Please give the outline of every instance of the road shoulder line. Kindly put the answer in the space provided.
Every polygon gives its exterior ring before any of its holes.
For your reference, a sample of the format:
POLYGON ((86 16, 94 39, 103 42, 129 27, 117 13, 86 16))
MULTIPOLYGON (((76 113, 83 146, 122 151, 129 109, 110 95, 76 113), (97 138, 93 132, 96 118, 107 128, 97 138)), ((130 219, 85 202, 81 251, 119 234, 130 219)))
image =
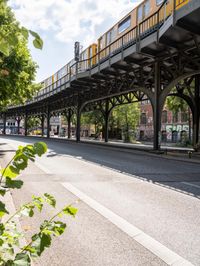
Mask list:
POLYGON ((188 185, 193 187, 198 188, 200 189, 200 186, 198 185, 187 182, 180 182, 183 184, 188 185))
POLYGON ((183 258, 163 245, 159 242, 143 232, 143 231, 134 226, 118 215, 116 214, 88 196, 84 193, 79 190, 71 184, 67 182, 63 183, 61 183, 65 188, 80 199, 89 206, 118 227, 120 229, 131 237, 137 242, 154 254, 162 260, 167 264, 173 266, 185 265, 186 266, 192 266, 193 264, 183 258))

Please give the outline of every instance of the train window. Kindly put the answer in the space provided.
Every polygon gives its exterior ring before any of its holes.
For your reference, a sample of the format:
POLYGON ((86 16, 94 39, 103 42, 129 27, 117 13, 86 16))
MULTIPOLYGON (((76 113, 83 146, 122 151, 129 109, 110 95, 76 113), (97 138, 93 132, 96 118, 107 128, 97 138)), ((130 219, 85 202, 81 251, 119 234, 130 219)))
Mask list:
POLYGON ((80 59, 82 60, 86 60, 88 56, 87 55, 87 49, 86 51, 82 52, 80 59))
POLYGON ((99 49, 100 51, 103 47, 102 42, 102 36, 99 40, 99 49))
POLYGON ((112 31, 109 31, 106 36, 106 44, 109 45, 111 43, 112 39, 112 31))
POLYGON ((157 6, 163 3, 165 1, 163 0, 156 0, 156 4, 157 6))
POLYGON ((90 51, 89 54, 90 52, 89 57, 91 58, 93 54, 92 49, 92 47, 90 47, 90 51))
POLYGON ((113 29, 108 32, 106 36, 106 44, 108 45, 115 39, 116 35, 116 32, 114 27, 113 29))
POLYGON ((131 22, 131 16, 128 17, 118 25, 118 33, 120 33, 127 29, 129 26, 130 28, 131 22))
POLYGON ((146 17, 150 12, 150 0, 147 0, 144 5, 144 16, 146 17))
POLYGON ((138 22, 140 22, 143 18, 143 6, 141 6, 143 5, 139 6, 138 11, 138 15, 137 13, 138 17, 138 22))
POLYGON ((111 41, 112 43, 115 39, 117 34, 116 28, 113 28, 112 31, 111 37, 111 41))
MULTIPOLYGON (((92 47, 91 45, 89 53, 90 65, 92 65, 92 58, 93 54, 92 47)), ((86 70, 86 67, 85 68, 86 70)))

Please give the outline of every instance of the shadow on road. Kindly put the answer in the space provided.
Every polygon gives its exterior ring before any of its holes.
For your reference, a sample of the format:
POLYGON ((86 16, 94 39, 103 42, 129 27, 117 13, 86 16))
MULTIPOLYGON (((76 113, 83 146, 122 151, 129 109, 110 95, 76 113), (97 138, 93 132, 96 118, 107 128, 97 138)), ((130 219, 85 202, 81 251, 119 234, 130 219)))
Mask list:
MULTIPOLYGON (((58 141, 53 139, 50 140, 42 139, 40 137, 40 141, 45 141, 50 149, 46 157, 51 157, 68 156, 73 157, 79 160, 96 164, 102 167, 105 167, 115 171, 123 173, 138 179, 156 184, 166 188, 198 198, 200 198, 200 164, 196 164, 191 162, 185 162, 164 158, 160 155, 156 156, 144 151, 130 151, 120 148, 107 147, 98 145, 70 142, 63 140, 58 141)), ((21 140, 26 143, 36 142, 39 138, 22 138, 21 140)), ((19 142, 21 137, 8 137, 19 142)), ((6 150, 9 151, 14 151, 12 150, 6 150)))

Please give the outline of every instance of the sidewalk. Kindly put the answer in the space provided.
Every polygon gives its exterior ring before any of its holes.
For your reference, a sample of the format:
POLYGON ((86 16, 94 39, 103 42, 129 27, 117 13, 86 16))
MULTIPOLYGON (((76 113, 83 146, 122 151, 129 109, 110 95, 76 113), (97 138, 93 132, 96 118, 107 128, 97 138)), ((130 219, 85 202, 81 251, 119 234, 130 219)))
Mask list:
MULTIPOLYGON (((137 152, 141 154, 142 152, 148 155, 157 157, 161 157, 167 159, 186 162, 191 163, 195 163, 199 164, 200 162, 200 152, 196 152, 191 148, 180 147, 176 147, 164 145, 161 146, 161 150, 159 151, 154 151, 153 148, 152 144, 148 143, 149 144, 139 144, 125 143, 118 141, 110 141, 106 144, 103 140, 85 139, 82 138, 80 142, 78 143, 82 144, 86 144, 97 145, 103 147, 108 147, 112 148, 116 150, 118 149, 123 150, 127 152, 137 152)), ((27 136, 27 138, 34 138, 38 140, 48 141, 50 140, 62 142, 71 142, 75 143, 76 142, 75 138, 69 139, 68 139, 64 137, 52 137, 49 139, 45 138, 47 137, 35 136, 27 136)), ((24 138, 24 136, 20 135, 6 135, 5 137, 10 137, 8 136, 19 138, 24 138)), ((2 134, 1 137, 4 137, 2 134)))
POLYGON ((153 151, 153 146, 150 144, 135 144, 111 141, 107 143, 104 142, 99 140, 89 140, 85 139, 80 141, 82 142, 80 143, 87 143, 116 148, 128 150, 132 152, 133 151, 145 152, 149 154, 150 152, 151 156, 160 157, 167 159, 168 159, 187 162, 194 163, 200 163, 200 152, 194 152, 193 148, 175 147, 162 145, 160 151, 153 151))

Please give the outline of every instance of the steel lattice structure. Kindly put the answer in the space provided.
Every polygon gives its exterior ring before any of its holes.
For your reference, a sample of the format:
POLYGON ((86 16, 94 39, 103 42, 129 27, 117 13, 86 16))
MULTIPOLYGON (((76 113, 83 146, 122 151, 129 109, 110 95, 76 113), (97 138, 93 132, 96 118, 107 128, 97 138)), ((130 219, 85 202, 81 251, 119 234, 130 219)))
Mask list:
POLYGON ((154 150, 159 149, 159 133, 161 126, 161 115, 167 95, 174 95, 183 98, 188 104, 191 109, 193 117, 193 145, 199 142, 200 97, 200 0, 191 0, 188 4, 177 10, 174 9, 171 16, 160 22, 159 17, 160 10, 148 19, 150 20, 154 15, 157 19, 158 23, 146 33, 142 32, 143 23, 148 23, 148 21, 142 22, 135 30, 135 36, 128 44, 122 45, 115 53, 111 53, 105 58, 101 60, 94 66, 87 66, 86 70, 79 72, 78 61, 75 66, 76 74, 67 78, 65 82, 56 81, 53 85, 51 91, 43 95, 37 96, 32 100, 21 106, 10 107, 6 112, 1 114, 4 118, 4 134, 5 132, 5 122, 7 117, 19 119, 25 118, 25 135, 27 132, 27 121, 28 117, 35 116, 41 118, 42 127, 44 131, 44 119, 47 118, 47 137, 49 137, 50 119, 52 115, 62 114, 66 115, 68 122, 68 137, 70 137, 70 121, 73 114, 77 115, 76 141, 80 141, 80 118, 83 111, 93 110, 97 109, 101 111, 105 120, 105 141, 108 141, 108 121, 110 111, 117 105, 134 102, 135 98, 139 101, 148 98, 152 104, 154 123, 154 150))

